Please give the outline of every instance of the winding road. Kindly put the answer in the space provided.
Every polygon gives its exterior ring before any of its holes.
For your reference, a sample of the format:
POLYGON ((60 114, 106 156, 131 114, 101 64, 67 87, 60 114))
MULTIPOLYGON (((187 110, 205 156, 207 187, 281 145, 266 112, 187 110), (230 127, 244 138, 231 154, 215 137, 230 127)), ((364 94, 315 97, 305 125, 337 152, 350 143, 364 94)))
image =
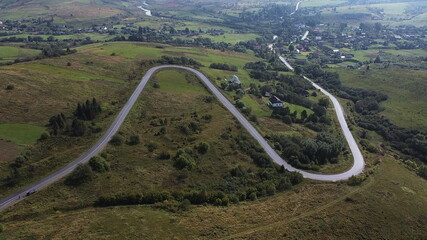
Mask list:
POLYGON ((293 12, 289 15, 291 16, 297 12, 299 8, 302 1, 299 1, 297 4, 295 9, 294 12, 293 12))
POLYGON ((156 71, 167 68, 173 68, 186 70, 194 73, 217 98, 237 119, 245 128, 258 142, 275 163, 282 165, 289 171, 295 171, 300 173, 306 178, 325 181, 334 181, 345 180, 354 175, 358 175, 363 171, 364 165, 363 157, 349 129, 345 120, 344 113, 337 99, 319 86, 313 83, 314 86, 330 97, 334 105, 338 119, 351 150, 354 157, 354 164, 351 169, 343 173, 328 175, 311 173, 294 168, 281 158, 249 121, 239 112, 233 104, 229 102, 226 98, 205 75, 198 71, 188 67, 173 65, 163 65, 149 69, 129 99, 104 135, 98 141, 95 145, 91 147, 88 151, 72 162, 58 171, 19 191, 1 200, 0 201, 0 211, 26 198, 27 193, 38 191, 61 179, 70 173, 80 164, 88 162, 90 158, 101 152, 106 146, 110 140, 117 132, 137 100, 140 94, 151 77, 156 71))

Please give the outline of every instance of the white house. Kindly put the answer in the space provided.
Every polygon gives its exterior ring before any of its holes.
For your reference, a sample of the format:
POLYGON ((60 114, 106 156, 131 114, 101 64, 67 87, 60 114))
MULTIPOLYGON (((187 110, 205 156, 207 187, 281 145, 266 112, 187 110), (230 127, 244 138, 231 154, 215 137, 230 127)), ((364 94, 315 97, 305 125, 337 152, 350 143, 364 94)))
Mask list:
POLYGON ((269 101, 268 105, 274 108, 283 107, 284 105, 283 106, 283 101, 281 101, 278 97, 274 96, 272 96, 269 100, 269 101))
POLYGON ((231 83, 236 84, 241 84, 240 80, 239 79, 236 75, 233 75, 231 81, 231 83))

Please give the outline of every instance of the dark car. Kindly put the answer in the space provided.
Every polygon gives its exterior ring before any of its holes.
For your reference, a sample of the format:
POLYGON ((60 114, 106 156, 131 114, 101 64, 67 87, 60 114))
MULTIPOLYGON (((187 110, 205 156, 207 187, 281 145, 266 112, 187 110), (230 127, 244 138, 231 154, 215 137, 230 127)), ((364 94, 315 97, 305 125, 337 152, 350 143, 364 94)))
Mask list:
POLYGON ((35 191, 37 190, 30 190, 32 191, 28 191, 26 194, 26 196, 29 196, 37 192, 35 191))

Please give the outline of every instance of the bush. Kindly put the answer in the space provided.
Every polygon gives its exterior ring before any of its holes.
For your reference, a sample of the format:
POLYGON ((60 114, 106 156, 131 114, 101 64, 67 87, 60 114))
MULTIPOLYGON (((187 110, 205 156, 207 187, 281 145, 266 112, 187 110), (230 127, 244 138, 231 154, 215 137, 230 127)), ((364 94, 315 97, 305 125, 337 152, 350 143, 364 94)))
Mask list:
POLYGON ((191 207, 191 203, 188 199, 184 199, 179 206, 178 209, 182 211, 188 211, 191 207))
POLYGON ((153 142, 149 142, 151 143, 146 144, 146 146, 149 152, 153 152, 156 148, 157 150, 157 144, 153 142))
POLYGON ((256 201, 257 200, 257 196, 255 192, 253 192, 249 195, 249 199, 252 201, 256 201))
POLYGON ((43 132, 39 138, 38 140, 41 141, 45 140, 49 138, 49 134, 47 132, 43 132))
POLYGON ((131 136, 128 142, 129 145, 136 145, 140 143, 140 139, 138 135, 135 135, 131 136))
POLYGON ((124 140, 123 137, 117 134, 113 136, 109 143, 115 146, 119 146, 123 144, 124 140))
POLYGON ((421 166, 420 166, 418 170, 418 174, 422 177, 426 179, 427 179, 427 166, 425 165, 421 166))
POLYGON ((168 152, 164 151, 163 151, 159 154, 158 158, 164 160, 170 159, 170 154, 168 152))
POLYGON ((365 177, 363 175, 355 176, 354 175, 350 177, 347 182, 348 185, 353 186, 361 185, 361 184, 365 179, 365 177))
POLYGON ((0 224, 0 233, 2 233, 5 229, 4 225, 2 224, 0 224))
POLYGON ((103 158, 99 156, 93 156, 89 161, 89 165, 93 171, 98 172, 105 172, 110 170, 110 164, 103 158))
POLYGON ((8 85, 7 86, 5 89, 6 90, 13 90, 15 88, 14 85, 10 85, 12 84, 8 85))
POLYGON ((86 164, 82 165, 83 164, 79 164, 73 171, 65 180, 65 184, 67 185, 76 186, 89 181, 92 180, 92 179, 94 175, 92 170, 90 166, 86 164))
POLYGON ((207 151, 209 150, 209 145, 207 143, 203 142, 200 143, 195 147, 200 154, 204 154, 208 152, 207 151))
POLYGON ((177 154, 174 159, 174 166, 179 169, 185 169, 189 170, 193 169, 196 165, 196 163, 194 159, 186 152, 183 150, 179 150, 177 154))

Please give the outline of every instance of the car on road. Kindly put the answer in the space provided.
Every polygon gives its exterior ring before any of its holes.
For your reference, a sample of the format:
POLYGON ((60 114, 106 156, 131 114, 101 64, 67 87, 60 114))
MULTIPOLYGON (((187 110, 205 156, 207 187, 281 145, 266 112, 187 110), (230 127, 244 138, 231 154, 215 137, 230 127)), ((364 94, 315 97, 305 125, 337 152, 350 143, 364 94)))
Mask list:
POLYGON ((28 191, 26 194, 26 196, 29 196, 37 192, 35 191, 37 190, 30 190, 32 191, 28 191))

